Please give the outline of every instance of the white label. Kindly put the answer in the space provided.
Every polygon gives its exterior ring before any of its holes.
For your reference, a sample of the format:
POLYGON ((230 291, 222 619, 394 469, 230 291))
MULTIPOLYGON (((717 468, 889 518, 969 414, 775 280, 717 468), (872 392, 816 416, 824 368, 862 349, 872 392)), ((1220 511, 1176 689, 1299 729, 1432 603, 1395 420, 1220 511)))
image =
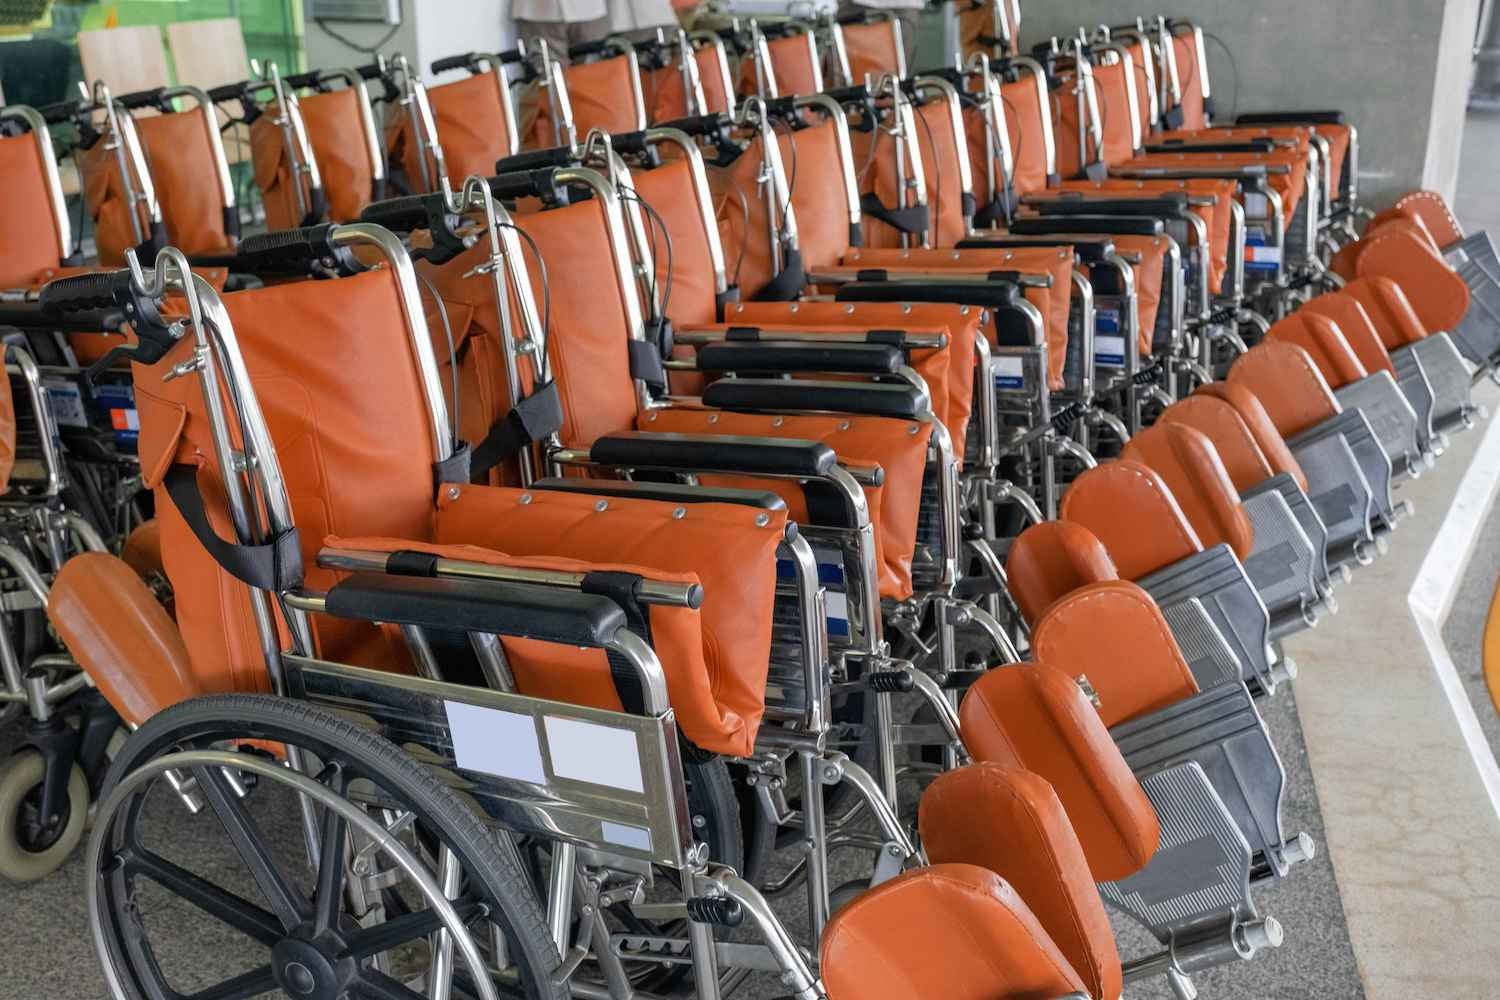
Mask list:
POLYGON ((991 365, 996 387, 1003 389, 1024 389, 1025 385, 1023 359, 1019 357, 996 356, 992 358, 991 365))
POLYGON ((454 747, 455 760, 460 768, 541 785, 547 785, 540 744, 532 716, 445 700, 445 708, 454 747))
POLYGON ((634 732, 570 718, 548 717, 544 719, 554 775, 638 793, 644 793, 644 781, 634 732))
POLYGON ((57 423, 61 426, 84 428, 89 426, 88 417, 79 387, 75 383, 50 381, 45 382, 45 389, 57 423))
POLYGON ((1125 359, 1125 338, 1120 336, 1109 336, 1095 335, 1095 360, 1096 366, 1119 368, 1124 367, 1125 359))
POLYGON ((1245 213, 1248 218, 1266 218, 1270 213, 1269 200, 1266 195, 1251 192, 1244 195, 1243 202, 1245 213))
POLYGON ((610 843, 646 852, 651 852, 651 836, 648 830, 625 824, 601 820, 601 833, 604 840, 610 843))

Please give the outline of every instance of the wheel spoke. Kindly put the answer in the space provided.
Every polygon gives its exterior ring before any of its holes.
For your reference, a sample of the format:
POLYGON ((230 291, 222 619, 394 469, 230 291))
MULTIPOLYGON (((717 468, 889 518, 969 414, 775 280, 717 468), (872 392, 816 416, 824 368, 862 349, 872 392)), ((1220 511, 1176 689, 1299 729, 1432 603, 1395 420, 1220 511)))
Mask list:
POLYGON ((247 812, 218 768, 195 768, 194 773, 205 796, 266 900, 287 931, 303 923, 310 915, 310 908, 306 899, 284 877, 272 857, 257 823, 247 812))
POLYGON ((267 965, 250 971, 209 988, 186 996, 183 1000, 246 1000, 277 989, 277 984, 271 967, 267 965))
MULTIPOLYGON (((425 937, 443 927, 441 919, 433 910, 419 910, 395 918, 377 926, 356 932, 350 939, 343 956, 364 959, 389 950, 409 941, 425 937)), ((474 900, 453 900, 453 906, 461 921, 466 923, 482 911, 481 905, 474 900)))
MULTIPOLYGON (((344 890, 347 831, 347 823, 335 810, 325 808, 320 828, 319 867, 314 895, 314 927, 318 933, 337 926, 344 890)), ((342 797, 346 786, 346 778, 342 767, 335 763, 329 765, 319 777, 330 791, 342 797)))
POLYGON ((144 876, 231 927, 268 946, 273 946, 285 935, 285 929, 275 915, 252 902, 211 883, 199 876, 149 851, 134 847, 121 855, 129 874, 144 876))
POLYGON ((362 970, 357 981, 350 984, 348 992, 351 997, 363 998, 363 1000, 425 1000, 422 995, 410 989, 392 977, 373 969, 362 970))

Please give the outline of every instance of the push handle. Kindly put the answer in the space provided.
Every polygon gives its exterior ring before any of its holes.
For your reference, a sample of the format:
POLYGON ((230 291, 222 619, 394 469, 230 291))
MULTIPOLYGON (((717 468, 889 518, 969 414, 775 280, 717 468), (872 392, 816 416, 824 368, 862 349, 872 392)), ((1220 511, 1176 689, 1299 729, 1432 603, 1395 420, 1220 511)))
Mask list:
POLYGON ((334 224, 323 224, 310 227, 269 232, 250 236, 241 241, 236 254, 235 269, 255 274, 276 273, 305 273, 314 265, 325 262, 331 267, 339 261, 340 249, 330 240, 334 224))
POLYGON ((96 310, 128 304, 131 285, 131 273, 127 270, 89 273, 55 279, 42 287, 39 294, 39 302, 44 311, 58 315, 96 310))
MULTIPOLYGON (((577 165, 578 159, 568 147, 555 147, 550 149, 530 150, 501 158, 495 162, 495 174, 499 175, 546 170, 577 165)), ((616 150, 620 150, 620 135, 612 138, 612 145, 616 150)))
POLYGON ((445 212, 444 196, 438 192, 433 194, 411 195, 371 203, 362 210, 360 217, 361 221, 382 226, 396 233, 405 233, 429 227, 434 209, 441 215, 445 212))
POLYGON ((136 285, 129 269, 76 275, 53 280, 41 288, 38 301, 42 311, 63 320, 97 314, 101 310, 117 308, 131 324, 136 334, 134 345, 115 347, 86 370, 90 379, 123 358, 144 365, 156 364, 164 357, 177 339, 170 325, 161 316, 157 301, 136 285))

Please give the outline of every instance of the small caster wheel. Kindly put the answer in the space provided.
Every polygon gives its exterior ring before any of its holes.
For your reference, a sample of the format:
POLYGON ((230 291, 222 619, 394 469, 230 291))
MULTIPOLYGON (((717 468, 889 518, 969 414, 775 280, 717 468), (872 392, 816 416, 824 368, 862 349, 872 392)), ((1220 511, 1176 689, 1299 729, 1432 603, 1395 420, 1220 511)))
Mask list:
POLYGON ((75 765, 70 772, 66 797, 57 816, 49 818, 39 815, 45 763, 41 755, 33 750, 25 750, 10 759, 0 772, 0 876, 14 882, 33 882, 52 874, 69 858, 82 839, 89 820, 89 790, 83 771, 75 765))

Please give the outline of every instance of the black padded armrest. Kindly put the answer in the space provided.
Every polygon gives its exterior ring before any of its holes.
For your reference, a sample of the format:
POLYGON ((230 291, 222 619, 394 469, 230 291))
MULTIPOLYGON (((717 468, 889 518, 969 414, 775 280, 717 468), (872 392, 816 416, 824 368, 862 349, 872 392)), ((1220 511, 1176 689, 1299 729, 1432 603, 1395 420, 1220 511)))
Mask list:
POLYGON ((601 437, 590 448, 590 461, 609 466, 671 470, 777 475, 813 478, 829 475, 836 464, 836 455, 828 445, 813 441, 726 435, 703 435, 628 432, 601 437))
POLYGON ((1161 197, 1145 198, 1103 198, 1075 197, 1070 194, 1027 202, 1027 207, 1035 209, 1045 215, 1116 215, 1139 216, 1177 216, 1188 210, 1188 200, 1186 195, 1175 193, 1165 193, 1161 197))
POLYGON ((777 494, 767 491, 669 483, 570 478, 540 478, 532 482, 530 489, 623 498, 653 500, 674 503, 728 503, 754 507, 765 510, 783 510, 786 506, 784 499, 777 494))
POLYGON ((1277 145, 1271 138, 1257 138, 1241 142, 1216 142, 1211 140, 1183 139, 1174 140, 1170 139, 1159 143, 1147 144, 1144 148, 1147 153, 1273 153, 1277 145))
POLYGON ((565 589, 498 581, 404 576, 360 572, 336 584, 327 594, 327 612, 335 617, 536 639, 559 644, 597 648, 608 645, 627 623, 625 612, 609 598, 565 589))
POLYGON ((853 342, 845 344, 774 341, 712 343, 699 348, 696 358, 697 369, 706 372, 765 372, 810 373, 821 372, 872 375, 896 374, 905 362, 904 353, 892 345, 853 342))
MULTIPOLYGON (((1065 234, 1054 231, 1046 235, 1057 235, 1056 245, 1071 247, 1080 261, 1086 264, 1100 263, 1116 252, 1113 242, 1094 233, 1065 234)), ((1040 245, 1034 240, 1010 238, 1004 235, 975 237, 961 240, 956 244, 956 249, 995 249, 1011 247, 1033 248, 1040 245)))
POLYGON ((718 381, 705 388, 701 401, 711 408, 739 411, 767 411, 806 410, 909 419, 916 419, 929 411, 926 398, 919 388, 908 384, 736 378, 718 381))
POLYGON ((1263 112, 1238 114, 1235 121, 1237 125, 1281 125, 1314 124, 1341 125, 1345 123, 1344 112, 1335 110, 1318 110, 1294 111, 1263 112))
POLYGON ((1083 215, 1079 216, 1030 216, 1017 218, 1010 224, 1010 230, 1017 235, 1058 235, 1071 233, 1117 235, 1158 236, 1164 234, 1164 224, 1161 218, 1083 215))

